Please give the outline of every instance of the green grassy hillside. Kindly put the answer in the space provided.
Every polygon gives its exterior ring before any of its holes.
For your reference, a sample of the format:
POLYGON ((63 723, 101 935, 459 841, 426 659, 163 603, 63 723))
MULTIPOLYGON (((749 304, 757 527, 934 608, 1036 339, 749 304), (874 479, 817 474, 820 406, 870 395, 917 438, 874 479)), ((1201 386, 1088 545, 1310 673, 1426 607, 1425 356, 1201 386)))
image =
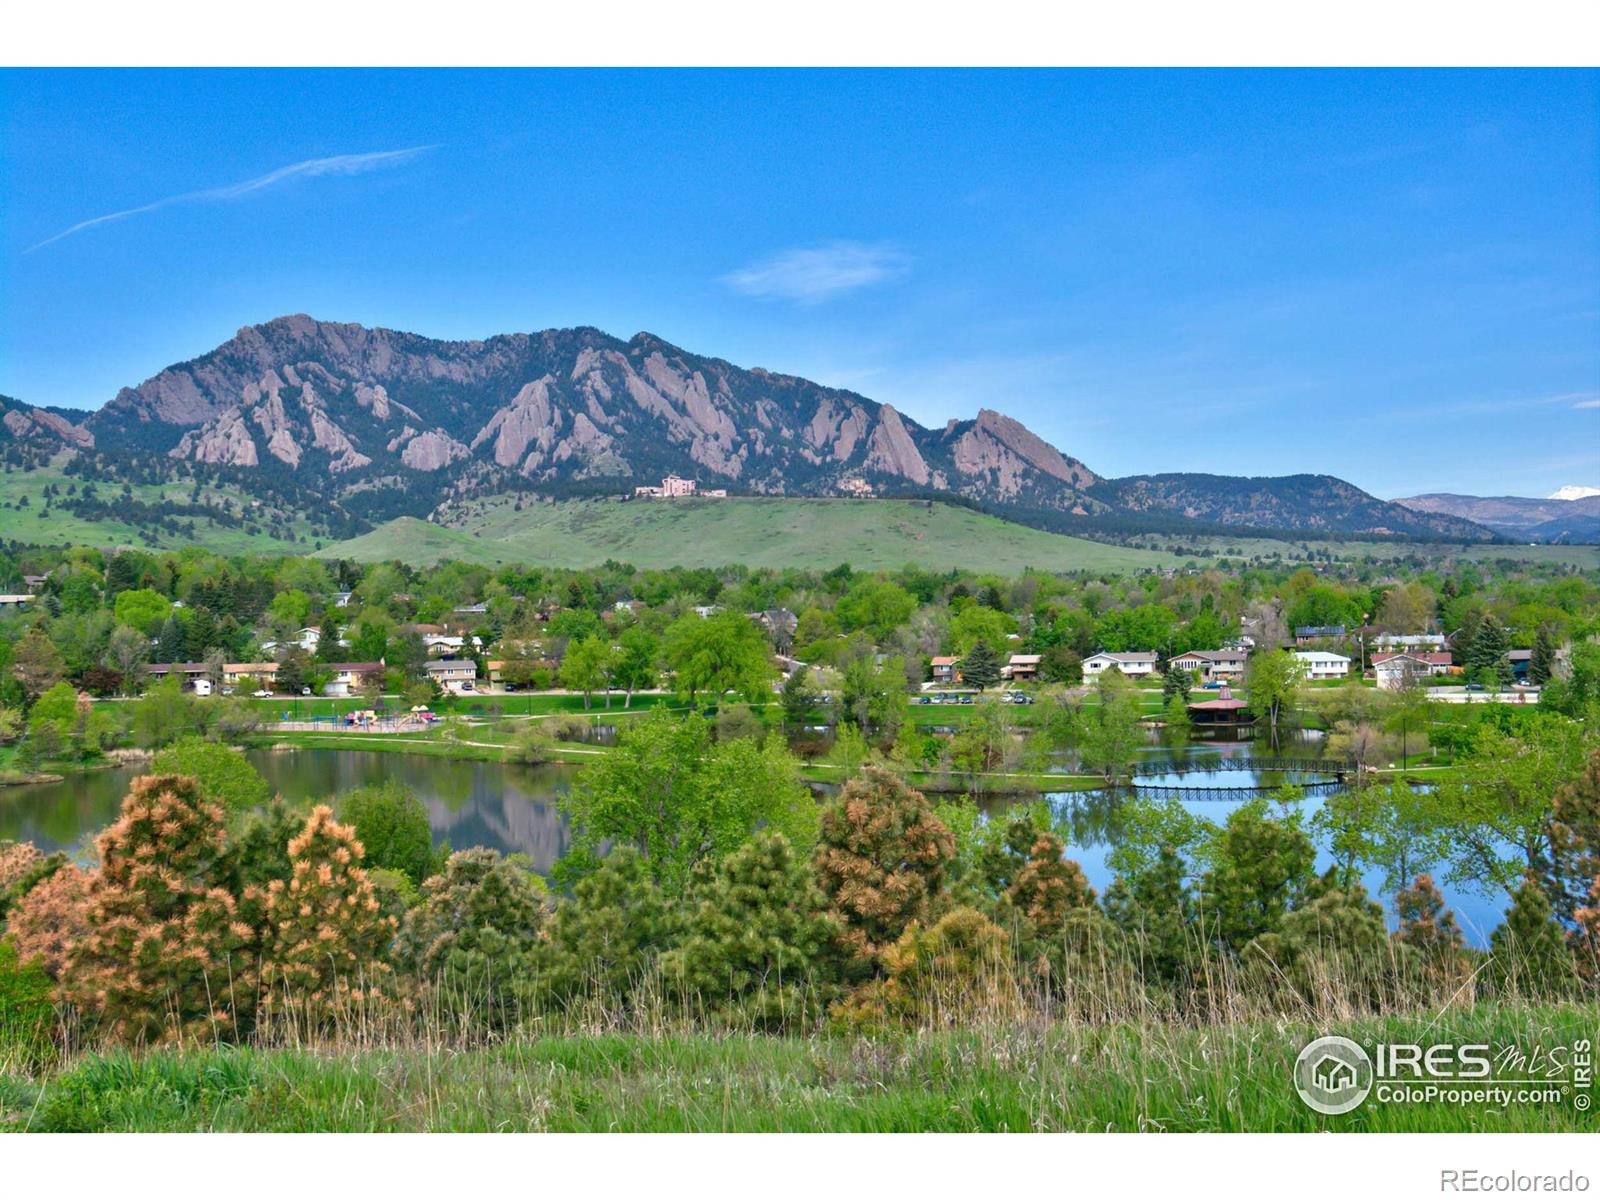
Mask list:
POLYGON ((346 557, 361 561, 399 560, 426 565, 452 558, 494 564, 526 560, 568 567, 591 567, 612 558, 642 567, 750 565, 775 567, 826 568, 845 562, 862 569, 891 568, 914 562, 934 569, 965 568, 1011 573, 1028 566, 1054 571, 1126 571, 1173 565, 1185 560, 1170 553, 1124 548, 1035 530, 955 506, 904 501, 733 498, 663 502, 598 500, 526 504, 520 513, 508 499, 477 505, 453 529, 405 517, 319 552, 321 557, 346 557))
MULTIPOLYGON (((0 540, 32 545, 134 546, 155 549, 176 549, 196 544, 221 553, 304 553, 318 544, 310 523, 299 516, 287 522, 297 540, 291 541, 270 531, 249 497, 234 489, 204 487, 197 498, 193 496, 193 483, 181 480, 132 486, 131 498, 143 505, 231 502, 236 512, 255 512, 254 520, 228 525, 202 515, 177 516, 178 529, 124 517, 88 519, 69 510, 65 493, 67 486, 81 486, 86 481, 69 476, 61 469, 66 456, 60 454, 49 465, 29 470, 0 471, 0 540), (46 494, 47 487, 58 493, 54 498, 46 494)), ((100 484, 99 492, 115 509, 121 493, 120 485, 100 484)), ((123 507, 125 515, 140 511, 123 507)))

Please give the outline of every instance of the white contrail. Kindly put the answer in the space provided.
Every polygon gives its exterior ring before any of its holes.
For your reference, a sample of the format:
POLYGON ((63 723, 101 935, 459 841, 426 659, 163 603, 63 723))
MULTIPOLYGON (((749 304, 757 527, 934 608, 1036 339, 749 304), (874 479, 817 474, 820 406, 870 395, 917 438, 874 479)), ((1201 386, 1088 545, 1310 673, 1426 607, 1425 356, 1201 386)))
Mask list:
POLYGON ((428 145, 396 150, 335 156, 304 161, 288 165, 253 179, 230 185, 167 197, 144 205, 84 220, 27 249, 31 252, 90 228, 182 203, 236 199, 292 178, 356 174, 399 164, 438 147, 428 145))

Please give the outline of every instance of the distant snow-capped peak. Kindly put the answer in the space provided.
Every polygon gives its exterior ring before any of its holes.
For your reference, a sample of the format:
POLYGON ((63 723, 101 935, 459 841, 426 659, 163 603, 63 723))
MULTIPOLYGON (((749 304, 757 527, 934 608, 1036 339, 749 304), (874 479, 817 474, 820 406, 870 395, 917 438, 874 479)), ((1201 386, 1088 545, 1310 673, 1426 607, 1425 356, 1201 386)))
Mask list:
POLYGON ((1596 487, 1577 485, 1564 485, 1546 499, 1564 501, 1574 501, 1596 496, 1600 496, 1600 487, 1596 487))

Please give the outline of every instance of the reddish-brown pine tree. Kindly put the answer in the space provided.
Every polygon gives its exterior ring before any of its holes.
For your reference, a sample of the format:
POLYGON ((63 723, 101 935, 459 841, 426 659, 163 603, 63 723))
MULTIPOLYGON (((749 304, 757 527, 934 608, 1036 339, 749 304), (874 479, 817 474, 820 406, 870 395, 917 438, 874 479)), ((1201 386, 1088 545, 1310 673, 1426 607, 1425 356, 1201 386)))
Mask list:
POLYGON ((1079 864, 1064 858, 1065 842, 1052 831, 1041 831, 1031 846, 1028 859, 1007 891, 1008 899, 1029 921, 1038 935, 1047 940, 1055 938, 1062 930, 1071 911, 1093 905, 1094 892, 1079 864))
POLYGON ((925 797, 885 770, 869 767, 860 778, 850 780, 821 815, 815 861, 818 883, 843 927, 842 941, 856 976, 877 972, 880 952, 898 940, 912 921, 928 921, 943 886, 946 870, 955 850, 953 835, 933 812, 925 797))
POLYGON ((92 875, 69 863, 61 867, 42 882, 32 887, 10 912, 5 932, 15 941, 21 963, 40 958, 48 974, 59 983, 68 966, 73 949, 82 939, 88 928, 88 894, 92 875))
POLYGON ((254 1001, 255 977, 251 927, 239 918, 236 898, 221 886, 225 843, 223 811, 204 799, 195 780, 174 774, 137 777, 123 804, 121 818, 98 837, 101 867, 88 884, 87 927, 66 969, 67 993, 81 1009, 100 1018, 110 1032, 135 1043, 234 1036, 254 1001))
POLYGON ((272 1013, 317 1026, 387 995, 392 969, 385 961, 397 927, 394 918, 384 914, 367 872, 360 865, 364 852, 351 827, 337 823, 329 806, 317 806, 302 831, 288 845, 292 877, 268 884, 266 904, 269 943, 263 1005, 272 1013))

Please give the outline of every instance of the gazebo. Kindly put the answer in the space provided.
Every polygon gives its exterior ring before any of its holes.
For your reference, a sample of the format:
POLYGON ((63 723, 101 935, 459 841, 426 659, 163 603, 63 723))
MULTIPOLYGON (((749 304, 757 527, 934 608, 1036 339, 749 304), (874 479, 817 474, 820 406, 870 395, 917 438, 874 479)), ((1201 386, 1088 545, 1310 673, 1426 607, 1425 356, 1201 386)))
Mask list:
POLYGON ((1223 686, 1216 698, 1187 704, 1191 724, 1195 727, 1234 727, 1254 722, 1249 714, 1247 701, 1235 698, 1227 686, 1223 686))

